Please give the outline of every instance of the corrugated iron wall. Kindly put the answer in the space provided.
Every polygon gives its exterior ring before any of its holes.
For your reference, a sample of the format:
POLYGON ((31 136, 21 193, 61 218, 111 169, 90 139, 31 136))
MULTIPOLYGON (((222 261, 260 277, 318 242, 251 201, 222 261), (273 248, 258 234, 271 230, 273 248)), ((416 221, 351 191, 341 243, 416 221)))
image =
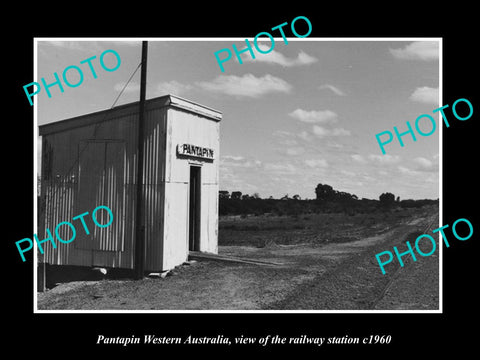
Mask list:
POLYGON ((146 246, 145 263, 144 267, 148 270, 162 270, 164 218, 165 164, 165 138, 166 108, 150 110, 146 112, 145 121, 144 171, 144 212, 143 216, 145 223, 145 236, 146 246))
MULTIPOLYGON (((73 242, 65 245, 57 241, 55 250, 50 243, 44 243, 45 253, 44 261, 51 264, 66 265, 116 267, 134 269, 134 260, 137 148, 138 104, 130 104, 112 110, 91 114, 59 123, 44 133, 42 141, 42 192, 40 202, 41 209, 38 233, 41 240, 46 237, 46 228, 50 229, 54 237, 55 226, 64 221, 74 223, 77 235, 73 242), (91 218, 92 211, 101 204, 113 210, 114 218, 112 225, 105 228, 96 227, 91 218), (84 219, 90 234, 85 234, 81 221, 72 218, 88 211, 84 219)), ((179 108, 168 107, 169 96, 146 102, 144 157, 144 175, 143 196, 145 228, 145 271, 154 271, 170 269, 188 258, 188 224, 189 160, 176 158, 176 147, 178 143, 190 143, 215 149, 217 158, 213 161, 200 161, 202 168, 202 217, 201 251, 217 252, 218 206, 219 121, 194 114, 195 106, 209 117, 215 112, 176 97, 179 108)), ((72 235, 68 226, 63 226, 58 230, 62 239, 70 239, 72 235)), ((97 219, 102 225, 108 222, 107 213, 99 209, 97 219)))
MULTIPOLYGON (((99 266, 133 268, 134 254, 135 214, 137 151, 136 142, 137 122, 138 116, 134 113, 118 117, 113 116, 107 121, 43 136, 42 177, 42 198, 41 203, 45 204, 44 221, 38 232, 44 234, 47 227, 54 233, 55 225, 63 221, 73 222, 77 231, 77 238, 70 244, 57 243, 57 250, 45 242, 45 262, 62 265, 99 266), (104 228, 97 227, 90 218, 95 206, 104 205, 110 208, 114 214, 114 220, 111 226, 104 228), (98 179, 98 186, 90 185, 90 189, 80 193, 82 176, 82 164, 89 164, 98 179), (84 217, 87 227, 91 232, 89 236, 85 234, 80 220, 71 221, 73 217, 85 212, 89 210, 89 215, 84 217)), ((144 200, 146 270, 158 270, 161 266, 163 227, 164 153, 165 145, 165 113, 164 109, 147 109, 145 121, 144 170, 144 200)), ((59 234, 65 239, 71 238, 69 226, 61 226, 59 234)), ((97 218, 99 222, 105 224, 108 220, 107 213, 99 209, 97 218)))

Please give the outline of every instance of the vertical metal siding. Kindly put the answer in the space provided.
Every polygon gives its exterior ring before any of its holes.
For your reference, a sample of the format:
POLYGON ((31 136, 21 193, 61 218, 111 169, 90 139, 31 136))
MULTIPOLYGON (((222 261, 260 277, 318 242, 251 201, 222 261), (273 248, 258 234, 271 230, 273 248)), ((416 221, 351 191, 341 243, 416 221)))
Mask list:
POLYGON ((146 112, 145 121, 144 168, 144 190, 143 195, 145 230, 145 239, 146 243, 145 250, 145 270, 162 270, 163 246, 163 232, 164 196, 165 164, 165 126, 166 112, 164 107, 160 109, 153 109, 146 112))
MULTIPOLYGON (((133 181, 136 169, 135 156, 136 152, 135 135, 136 115, 113 118, 103 123, 86 126, 44 136, 44 145, 42 167, 45 174, 42 184, 45 209, 42 233, 46 236, 45 228, 49 228, 53 234, 56 224, 65 221, 73 222, 77 232, 77 238, 70 244, 57 244, 57 250, 47 243, 44 262, 62 265, 101 266, 133 268, 133 245, 134 221, 125 221, 125 219, 133 219, 135 200, 135 185, 133 181), (111 144, 112 149, 105 149, 104 156, 110 151, 112 156, 107 157, 103 166, 105 173, 99 175, 101 182, 95 188, 90 200, 84 204, 88 209, 80 210, 81 199, 78 197, 80 172, 79 143, 86 140, 96 141, 102 144, 111 144), (112 225, 105 228, 96 227, 91 219, 92 212, 98 204, 108 206, 115 214, 112 225), (80 220, 72 221, 74 217, 85 211, 90 212, 85 218, 90 235, 81 236, 84 231, 80 220), (126 145, 119 153, 115 153, 114 148, 119 141, 126 145), (82 248, 82 238, 88 239, 93 243, 90 247, 82 248), (125 166, 118 166, 122 161, 125 166)), ((103 210, 97 212, 99 222, 105 224, 108 220, 103 210)), ((90 153, 89 164, 95 164, 99 159, 90 153)), ((68 226, 63 226, 60 231, 68 232, 68 226)), ((64 233, 67 239, 68 233, 64 233)))
MULTIPOLYGON (((108 207, 113 212, 113 221, 111 225, 105 228, 95 227, 94 246, 94 250, 113 251, 124 251, 125 213, 125 181, 124 177, 125 159, 125 144, 122 142, 113 142, 109 141, 104 143, 105 149, 104 177, 103 182, 103 191, 101 204, 108 207)), ((101 224, 107 224, 110 216, 104 209, 96 213, 97 221, 101 224)))
MULTIPOLYGON (((39 239, 45 238, 45 228, 49 228, 55 238, 55 225, 63 221, 72 222, 72 218, 80 214, 82 199, 79 198, 80 162, 78 146, 81 142, 96 141, 104 145, 102 172, 98 185, 92 185, 94 191, 84 203, 93 242, 91 248, 82 248, 81 238, 78 245, 57 243, 57 249, 52 248, 51 243, 44 243, 45 251, 44 261, 53 264, 134 268, 134 252, 137 154, 137 106, 132 104, 127 112, 125 107, 100 114, 93 114, 82 117, 80 126, 73 120, 58 127, 59 131, 44 135, 42 154, 42 191, 40 204, 44 205, 43 222, 39 222, 39 239), (107 205, 114 213, 114 220, 111 226, 102 229, 92 225, 91 214, 97 205, 107 205), (96 119, 106 114, 110 118, 96 124, 96 119)), ((188 255, 188 199, 189 161, 176 157, 176 143, 187 142, 216 149, 215 162, 204 162, 202 168, 202 197, 207 200, 202 202, 202 238, 204 251, 217 252, 218 190, 219 122, 167 106, 164 99, 159 99, 155 106, 149 106, 147 101, 145 122, 143 207, 145 223, 145 270, 150 271, 169 269, 184 261, 188 255)), ((71 233, 67 226, 63 226, 58 233, 63 239, 70 239, 71 233)), ((106 213, 101 210, 97 213, 99 223, 107 223, 106 213)), ((78 237, 84 230, 79 219, 74 223, 78 237)), ((92 162, 101 162, 92 153, 92 162)))
MULTIPOLYGON (((136 169, 136 148, 135 144, 136 130, 135 124, 138 116, 134 114, 118 118, 114 118, 110 121, 97 125, 96 138, 106 143, 105 156, 105 172, 102 199, 104 205, 109 207, 114 214, 114 221, 109 227, 103 228, 95 227, 94 241, 95 245, 91 253, 92 258, 90 266, 133 268, 134 260, 133 247, 134 231, 135 186, 134 182, 136 169), (126 221, 126 219, 133 219, 133 221, 126 221)), ((103 213, 104 217, 97 220, 102 223, 107 223, 106 213, 103 213)))
MULTIPOLYGON (((55 229, 58 224, 65 221, 72 222, 72 218, 78 214, 73 214, 73 205, 75 200, 76 188, 76 172, 68 172, 67 163, 67 154, 70 149, 69 137, 57 137, 50 141, 44 139, 43 145, 45 149, 44 155, 44 159, 47 163, 43 176, 41 202, 44 206, 44 222, 39 224, 39 230, 37 234, 39 240, 46 239, 48 235, 46 229, 49 228, 57 248, 55 249, 50 241, 42 244, 45 254, 45 261, 53 263, 65 263, 68 258, 68 248, 69 244, 65 244, 57 240, 55 234, 55 229)), ((59 229, 59 235, 62 239, 67 240, 71 238, 72 234, 68 226, 61 226, 59 229)))

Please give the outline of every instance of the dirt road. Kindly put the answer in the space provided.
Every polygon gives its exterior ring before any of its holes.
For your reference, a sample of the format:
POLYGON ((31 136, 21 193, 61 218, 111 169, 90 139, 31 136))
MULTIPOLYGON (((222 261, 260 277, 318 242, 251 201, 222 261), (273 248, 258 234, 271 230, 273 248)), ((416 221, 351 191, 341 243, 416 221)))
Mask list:
MULTIPOLYGON (((38 293, 38 309, 137 310, 336 310, 437 310, 439 305, 439 282, 438 249, 431 257, 419 257, 416 262, 410 261, 401 269, 396 262, 386 266, 387 275, 382 275, 375 257, 376 253, 405 245, 407 239, 412 243, 433 221, 433 228, 438 227, 438 210, 430 207, 409 212, 384 222, 378 221, 374 228, 363 219, 345 219, 351 223, 337 224, 333 219, 328 234, 313 227, 296 228, 283 231, 281 235, 294 241, 265 241, 268 236, 280 240, 280 236, 264 231, 255 231, 256 236, 261 236, 263 245, 253 246, 245 240, 242 245, 226 245, 218 247, 221 254, 278 263, 283 265, 260 265, 208 260, 178 267, 166 278, 148 278, 139 281, 115 280, 80 281, 63 283, 44 293, 38 293)), ((243 232, 244 237, 250 236, 248 232, 243 232)), ((320 220, 314 217, 308 221, 320 220)))

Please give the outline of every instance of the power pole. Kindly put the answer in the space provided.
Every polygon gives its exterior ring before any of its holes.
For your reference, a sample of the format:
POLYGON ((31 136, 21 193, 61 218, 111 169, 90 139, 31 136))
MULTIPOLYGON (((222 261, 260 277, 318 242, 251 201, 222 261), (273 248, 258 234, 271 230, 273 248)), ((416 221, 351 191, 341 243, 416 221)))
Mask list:
POLYGON ((143 182, 144 132, 144 116, 145 108, 146 86, 147 63, 148 45, 148 41, 143 41, 142 44, 141 77, 139 111, 138 134, 137 184, 136 203, 136 227, 135 250, 135 260, 134 267, 136 279, 142 279, 144 275, 145 239, 145 231, 143 211, 143 182))

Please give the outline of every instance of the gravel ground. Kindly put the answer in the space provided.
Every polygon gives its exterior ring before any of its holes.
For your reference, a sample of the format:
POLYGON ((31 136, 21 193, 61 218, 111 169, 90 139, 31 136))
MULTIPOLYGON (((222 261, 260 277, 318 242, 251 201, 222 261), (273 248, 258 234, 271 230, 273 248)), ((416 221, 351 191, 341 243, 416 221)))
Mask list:
MULTIPOLYGON (((418 257, 416 262, 410 261, 401 269, 397 263, 388 264, 385 268, 388 274, 382 275, 374 254, 388 250, 393 251, 392 246, 402 247, 407 239, 412 243, 430 222, 438 223, 438 212, 432 215, 432 208, 410 212, 396 221, 391 215, 386 223, 377 222, 374 230, 367 223, 363 226, 339 226, 336 222, 326 238, 317 233, 316 239, 321 241, 312 242, 312 230, 293 229, 291 233, 285 234, 280 245, 268 237, 268 231, 262 231, 261 235, 264 240, 259 246, 251 246, 245 238, 241 246, 231 245, 218 247, 221 254, 282 263, 282 266, 267 266, 219 261, 201 261, 176 267, 166 278, 147 278, 137 281, 126 279, 113 279, 68 281, 64 279, 58 285, 43 293, 38 293, 38 310, 45 310, 216 310, 417 310, 436 310, 439 306, 439 291, 438 250, 430 257, 418 257), (302 240, 299 230, 308 233, 302 240), (284 240, 293 236, 295 240, 290 243, 284 240)), ((362 219, 345 218, 351 222, 365 223, 362 219)))
POLYGON ((343 310, 439 310, 439 262, 438 251, 428 257, 416 256, 417 262, 413 261, 409 255, 403 258, 405 265, 401 268, 396 259, 385 267, 386 275, 382 274, 376 259, 374 255, 384 251, 393 251, 393 246, 397 246, 400 252, 406 247, 405 241, 409 241, 413 245, 417 236, 423 233, 429 224, 433 223, 433 230, 438 222, 438 213, 413 220, 406 225, 393 229, 385 234, 370 239, 370 244, 364 240, 334 246, 345 248, 359 245, 359 250, 344 258, 338 266, 332 266, 329 270, 302 284, 295 292, 279 302, 268 305, 272 309, 320 309, 343 310))

